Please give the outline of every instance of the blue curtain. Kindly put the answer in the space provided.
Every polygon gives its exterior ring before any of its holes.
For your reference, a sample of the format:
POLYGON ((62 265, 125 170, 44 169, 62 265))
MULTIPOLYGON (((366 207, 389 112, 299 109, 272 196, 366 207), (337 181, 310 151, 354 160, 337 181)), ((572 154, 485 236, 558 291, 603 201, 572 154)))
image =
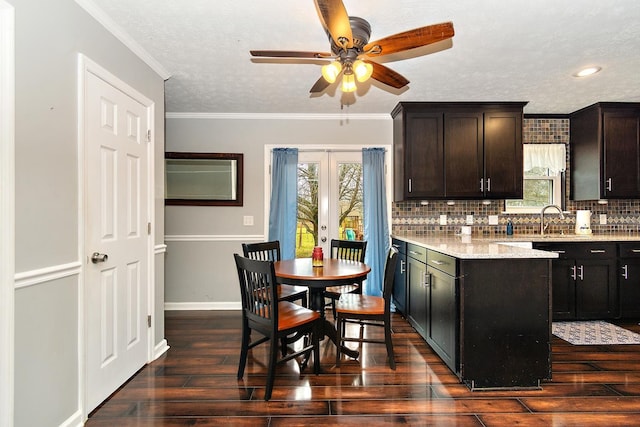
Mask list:
POLYGON ((384 276, 384 268, 390 244, 389 230, 387 219, 387 208, 384 167, 385 148, 363 148, 363 194, 364 216, 364 238, 367 242, 367 249, 365 259, 365 263, 371 267, 371 271, 368 276, 365 285, 364 293, 367 295, 382 296, 382 284, 384 276))
POLYGON ((273 157, 271 173, 271 191, 268 240, 280 240, 282 259, 295 259, 295 244, 297 217, 297 177, 298 149, 292 148, 278 148, 273 150, 273 157))

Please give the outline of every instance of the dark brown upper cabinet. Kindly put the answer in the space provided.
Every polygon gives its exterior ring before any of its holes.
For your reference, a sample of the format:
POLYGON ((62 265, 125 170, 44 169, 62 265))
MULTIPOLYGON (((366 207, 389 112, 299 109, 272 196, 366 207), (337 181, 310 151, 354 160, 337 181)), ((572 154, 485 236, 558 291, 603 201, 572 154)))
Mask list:
POLYGON ((523 181, 522 168, 522 126, 524 102, 490 103, 441 103, 401 102, 392 110, 394 146, 394 201, 418 199, 494 199, 521 198, 523 181))
POLYGON ((612 103, 604 102, 595 104, 570 114, 570 144, 571 184, 570 199, 575 200, 624 199, 640 199, 640 103, 612 103))

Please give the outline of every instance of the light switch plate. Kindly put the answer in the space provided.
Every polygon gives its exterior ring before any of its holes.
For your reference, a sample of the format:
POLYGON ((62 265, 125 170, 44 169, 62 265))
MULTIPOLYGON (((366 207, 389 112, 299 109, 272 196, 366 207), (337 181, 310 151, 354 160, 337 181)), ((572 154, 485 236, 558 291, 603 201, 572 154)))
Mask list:
POLYGON ((599 217, 599 223, 602 225, 606 225, 607 223, 607 215, 605 214, 600 214, 599 217))
POLYGON ((488 220, 489 225, 498 225, 499 223, 499 219, 498 215, 489 215, 488 220))
POLYGON ((474 219, 473 215, 466 215, 466 224, 469 225, 473 225, 474 223, 474 219))
POLYGON ((439 224, 442 225, 447 225, 447 215, 445 214, 441 214, 439 220, 439 224))
POLYGON ((254 224, 254 216, 249 215, 243 217, 243 225, 246 226, 253 226, 254 224))

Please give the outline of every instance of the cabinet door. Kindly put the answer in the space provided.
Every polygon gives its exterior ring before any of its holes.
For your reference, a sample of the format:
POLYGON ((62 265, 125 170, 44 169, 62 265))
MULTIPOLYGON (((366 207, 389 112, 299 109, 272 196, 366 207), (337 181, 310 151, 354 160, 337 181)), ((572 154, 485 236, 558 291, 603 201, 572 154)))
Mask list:
POLYGON ((484 183, 485 197, 490 198, 522 198, 523 190, 523 182, 522 125, 522 114, 517 112, 487 112, 484 116, 484 175, 485 179, 484 183))
POLYGON ((623 258, 620 262, 619 295, 620 293, 620 316, 624 318, 640 318, 640 258, 623 258))
POLYGON ((406 281, 407 277, 406 270, 407 272, 407 256, 403 253, 398 253, 398 260, 396 265, 396 269, 394 277, 394 284, 392 294, 397 311, 406 315, 407 285, 406 281))
POLYGON ((576 283, 574 277, 576 267, 574 260, 558 259, 552 261, 552 310, 553 320, 572 320, 576 318, 576 306, 575 289, 576 283))
POLYGON ((407 113, 405 127, 405 194, 407 198, 417 198, 442 197, 444 193, 444 179, 443 166, 444 144, 442 123, 443 117, 442 113, 407 113))
POLYGON ((637 111, 633 110, 628 112, 603 112, 604 153, 604 169, 605 173, 603 186, 606 198, 631 198, 640 195, 640 148, 639 144, 640 118, 637 111))
POLYGON ((428 266, 427 270, 429 293, 427 341, 452 371, 457 372, 455 364, 456 356, 456 333, 457 323, 456 282, 455 278, 445 273, 428 266))
POLYGON ((445 176, 445 196, 449 198, 482 198, 484 188, 483 169, 483 113, 446 113, 444 117, 444 140, 446 141, 444 162, 445 176))
POLYGON ((407 275, 409 295, 408 308, 408 313, 407 318, 409 322, 423 338, 427 338, 427 289, 425 285, 426 271, 426 264, 407 256, 407 275))
POLYGON ((617 290, 616 263, 615 259, 600 259, 588 258, 588 259, 576 259, 577 276, 576 285, 576 317, 579 319, 603 319, 618 317, 618 306, 617 302, 618 296, 617 290))

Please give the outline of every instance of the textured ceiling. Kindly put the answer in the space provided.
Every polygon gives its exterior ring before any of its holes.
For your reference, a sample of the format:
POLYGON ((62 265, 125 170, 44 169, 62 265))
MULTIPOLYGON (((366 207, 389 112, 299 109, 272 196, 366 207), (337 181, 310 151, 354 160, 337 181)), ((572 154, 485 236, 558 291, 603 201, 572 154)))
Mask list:
POLYGON ((452 20, 456 33, 451 42, 398 55, 383 63, 411 80, 409 86, 399 91, 376 82, 364 85, 346 99, 335 83, 321 95, 310 95, 309 90, 320 75, 320 65, 312 63, 281 63, 252 61, 249 49, 329 51, 329 43, 317 15, 313 0, 92 0, 172 75, 166 82, 166 111, 188 113, 294 113, 327 114, 345 112, 357 114, 389 113, 399 101, 529 101, 524 113, 567 113, 598 101, 640 101, 640 1, 636 0, 385 0, 343 0, 348 13, 368 20, 372 28, 371 40, 419 27, 452 20), (588 65, 602 66, 600 73, 580 80, 571 74, 588 65))

